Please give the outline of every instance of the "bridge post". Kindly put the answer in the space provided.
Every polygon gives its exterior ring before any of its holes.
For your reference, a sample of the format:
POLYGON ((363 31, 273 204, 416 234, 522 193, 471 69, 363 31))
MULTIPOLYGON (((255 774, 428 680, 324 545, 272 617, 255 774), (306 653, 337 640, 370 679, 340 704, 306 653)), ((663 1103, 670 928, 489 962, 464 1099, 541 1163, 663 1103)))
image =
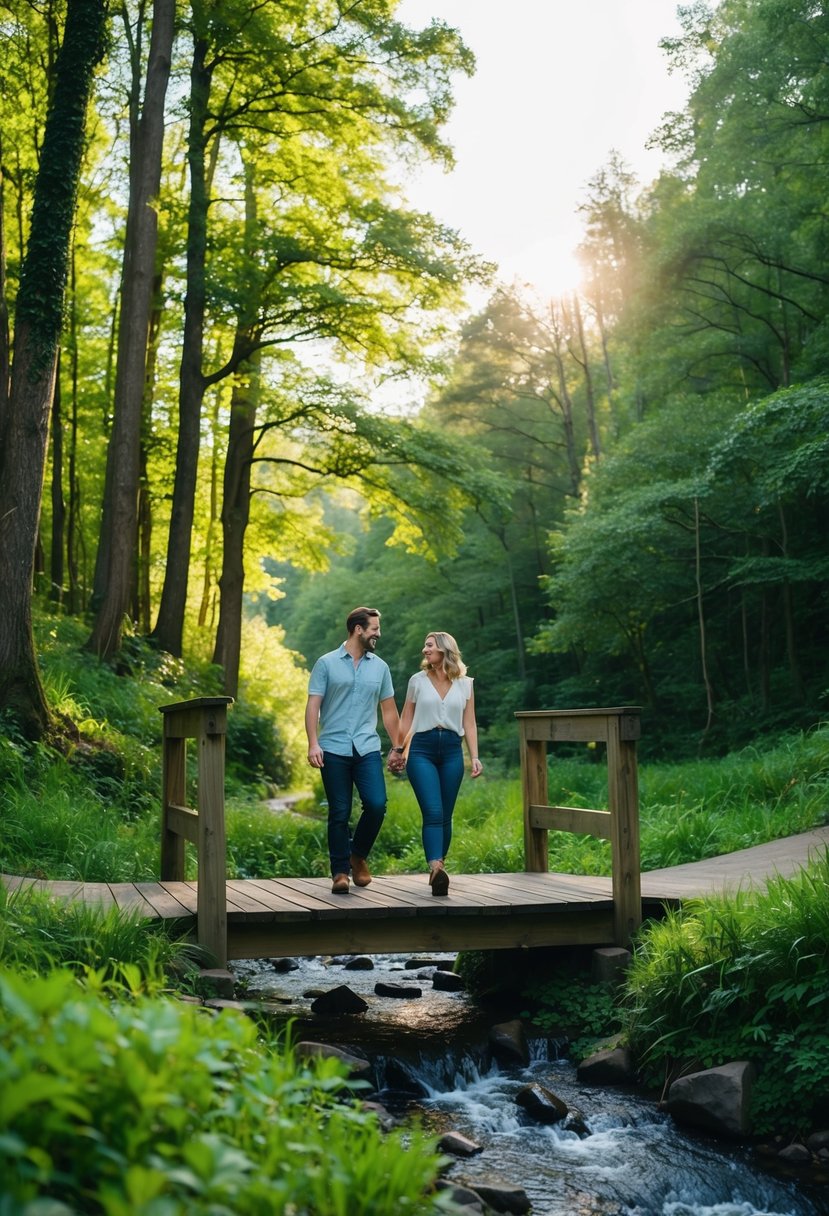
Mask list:
POLYGON ((522 711, 515 714, 518 721, 524 809, 525 868, 526 872, 548 872, 548 830, 557 830, 594 835, 611 841, 615 944, 626 946, 642 921, 636 742, 640 734, 640 711, 637 706, 593 709, 522 711), (556 741, 581 742, 604 742, 607 746, 608 787, 608 811, 548 806, 547 743, 556 741))
POLYGON ((213 954, 221 967, 227 963, 226 841, 224 807, 225 744, 228 705, 233 704, 231 697, 206 697, 160 707, 164 719, 163 742, 163 784, 161 838, 161 881, 185 881, 185 840, 196 846, 198 869, 197 916, 197 940, 213 954), (186 742, 194 738, 198 748, 196 810, 186 806, 186 742))

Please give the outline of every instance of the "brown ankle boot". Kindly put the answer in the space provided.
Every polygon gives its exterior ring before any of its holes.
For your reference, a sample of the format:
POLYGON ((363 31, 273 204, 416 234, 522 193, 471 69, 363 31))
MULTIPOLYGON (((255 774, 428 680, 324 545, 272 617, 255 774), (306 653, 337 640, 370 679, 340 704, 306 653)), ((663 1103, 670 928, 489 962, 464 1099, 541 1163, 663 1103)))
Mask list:
POLYGON ((430 865, 429 883, 432 889, 432 896, 444 896, 448 895, 449 887, 449 877, 441 860, 430 865))
POLYGON ((332 887, 332 893, 341 894, 345 894, 349 892, 349 878, 347 874, 343 873, 339 873, 333 876, 332 887))
POLYGON ((353 882, 360 887, 365 887, 372 881, 372 877, 365 859, 351 853, 350 862, 353 882))

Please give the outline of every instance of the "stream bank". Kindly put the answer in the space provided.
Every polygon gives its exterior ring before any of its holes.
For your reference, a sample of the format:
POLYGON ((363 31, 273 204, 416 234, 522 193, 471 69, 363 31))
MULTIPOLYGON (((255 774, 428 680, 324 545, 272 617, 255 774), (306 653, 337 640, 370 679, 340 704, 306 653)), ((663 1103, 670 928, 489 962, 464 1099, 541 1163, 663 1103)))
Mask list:
POLYGON ((398 1120, 416 1118, 437 1137, 454 1130, 481 1147, 472 1157, 454 1159, 444 1175, 450 1184, 484 1187, 493 1181, 524 1191, 536 1216, 763 1216, 829 1216, 829 1180, 806 1179, 796 1171, 772 1173, 750 1146, 724 1144, 679 1128, 652 1098, 627 1088, 593 1088, 580 1083, 574 1066, 559 1054, 559 1044, 547 1038, 532 1039, 529 1064, 506 1064, 494 1056, 489 1040, 491 1025, 519 1011, 500 1006, 495 1014, 461 991, 445 991, 434 986, 435 971, 451 969, 454 957, 384 956, 242 961, 231 964, 239 994, 262 1003, 276 1022, 293 1021, 293 1041, 307 1040, 336 1046, 370 1062, 373 1094, 398 1120), (515 1099, 529 1084, 551 1091, 584 1123, 581 1132, 575 1120, 549 1126, 532 1121, 515 1099), (311 1008, 321 995, 345 987, 366 1003, 365 1012, 320 1016, 311 1008))

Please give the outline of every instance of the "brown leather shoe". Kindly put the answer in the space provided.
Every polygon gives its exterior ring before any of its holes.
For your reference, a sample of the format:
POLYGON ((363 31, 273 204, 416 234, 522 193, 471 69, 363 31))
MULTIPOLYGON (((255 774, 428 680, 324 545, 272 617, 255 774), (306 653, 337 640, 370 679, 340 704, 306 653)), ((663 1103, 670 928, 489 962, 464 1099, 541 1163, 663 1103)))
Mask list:
POLYGON ((433 896, 447 896, 449 889, 449 877, 441 861, 433 865, 430 869, 429 880, 433 896))
POLYGON ((349 892, 349 878, 347 874, 343 873, 338 873, 333 877, 332 886, 332 893, 341 894, 345 894, 349 892))
POLYGON ((372 881, 372 877, 365 859, 351 853, 350 860, 352 878, 355 884, 361 887, 365 887, 372 881))

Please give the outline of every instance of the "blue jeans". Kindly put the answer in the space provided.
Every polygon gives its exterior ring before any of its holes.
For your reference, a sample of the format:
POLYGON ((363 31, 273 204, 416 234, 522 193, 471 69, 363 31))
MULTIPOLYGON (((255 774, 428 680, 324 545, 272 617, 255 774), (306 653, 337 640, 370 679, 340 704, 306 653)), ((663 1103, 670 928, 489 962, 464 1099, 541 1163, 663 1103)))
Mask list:
POLYGON ((448 852, 452 836, 452 816, 463 776, 464 766, 461 737, 453 731, 446 729, 435 729, 414 734, 409 749, 406 771, 420 807, 423 819, 422 836, 424 850, 427 862, 445 858, 448 852))
POLYGON ((328 803, 328 844, 332 874, 349 873, 351 853, 366 859, 377 837, 385 815, 387 799, 381 752, 375 751, 361 755, 354 749, 351 756, 339 755, 325 751, 321 776, 328 803), (362 811, 352 838, 350 832, 353 791, 355 786, 361 799, 362 811))

